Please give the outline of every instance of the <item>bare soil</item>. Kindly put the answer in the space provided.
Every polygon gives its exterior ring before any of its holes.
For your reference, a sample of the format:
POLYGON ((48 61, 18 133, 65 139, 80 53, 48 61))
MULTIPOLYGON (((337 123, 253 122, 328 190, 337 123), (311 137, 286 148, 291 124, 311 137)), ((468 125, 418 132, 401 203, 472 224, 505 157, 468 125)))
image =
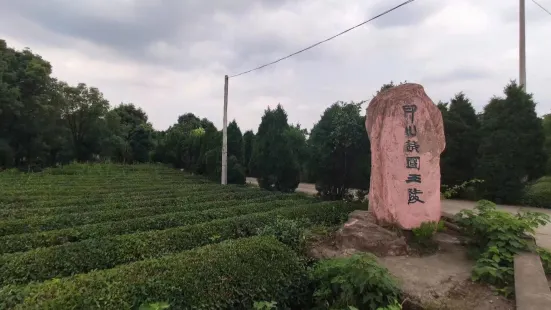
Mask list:
MULTIPOLYGON (((421 256, 414 252, 410 255, 404 256, 394 256, 378 257, 379 261, 397 278, 403 290, 405 296, 404 309, 443 310, 504 310, 515 309, 514 300, 495 295, 491 287, 482 284, 474 283, 470 280, 471 272, 474 262, 467 257, 467 251, 458 238, 452 234, 438 233, 435 239, 438 243, 438 250, 435 254, 421 256)), ((324 240, 318 240, 311 249, 311 255, 318 258, 348 256, 357 252, 353 250, 340 250, 335 245, 334 235, 330 235, 324 240)))

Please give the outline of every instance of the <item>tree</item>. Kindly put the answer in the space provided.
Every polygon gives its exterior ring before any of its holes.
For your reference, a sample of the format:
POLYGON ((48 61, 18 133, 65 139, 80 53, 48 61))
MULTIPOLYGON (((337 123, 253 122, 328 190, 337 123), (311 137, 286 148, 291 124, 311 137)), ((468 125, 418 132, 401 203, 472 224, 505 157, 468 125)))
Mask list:
POLYGON ((254 133, 250 130, 244 133, 243 138, 243 159, 242 163, 245 168, 246 175, 250 175, 249 166, 252 153, 254 144, 255 137, 254 133))
POLYGON ((227 146, 228 156, 236 156, 237 160, 241 161, 243 157, 243 137, 240 129, 235 120, 231 121, 227 128, 227 146))
POLYGON ((522 191, 525 183, 535 179, 542 175, 546 161, 546 155, 544 151, 544 137, 541 119, 536 116, 535 105, 531 94, 527 94, 516 82, 512 81, 504 89, 505 98, 496 97, 492 98, 489 104, 485 107, 481 127, 481 140, 479 150, 479 159, 477 172, 478 178, 485 181, 481 184, 483 197, 501 203, 518 203, 522 195, 522 191))
POLYGON ((121 104, 109 112, 116 114, 119 120, 119 130, 117 130, 117 134, 122 138, 122 143, 118 141, 119 149, 119 154, 121 154, 125 162, 148 162, 150 159, 150 154, 152 151, 154 143, 152 137, 153 129, 148 120, 147 114, 140 108, 136 108, 133 104, 121 104))
POLYGON ((475 178, 475 171, 478 153, 479 141, 479 131, 480 127, 476 113, 469 99, 461 92, 450 100, 449 108, 444 110, 443 116, 446 141, 446 148, 441 157, 441 162, 442 184, 449 186, 459 185, 466 181, 471 180, 475 178))
POLYGON ((321 196, 327 199, 342 199, 350 188, 368 189, 369 185, 370 171, 370 144, 364 125, 364 118, 360 114, 362 102, 358 103, 350 102, 351 103, 337 102, 325 110, 319 122, 315 124, 308 142, 310 150, 309 172, 316 181, 316 187, 321 196))
POLYGON ((79 83, 75 88, 64 83, 61 84, 62 115, 62 119, 69 132, 71 144, 74 156, 78 161, 83 161, 92 159, 93 155, 100 153, 100 142, 102 139, 102 132, 105 128, 104 118, 109 109, 109 103, 98 89, 93 87, 88 87, 83 83, 79 83))
POLYGON ((289 127, 287 115, 280 104, 273 110, 268 108, 262 118, 259 127, 256 138, 250 167, 252 174, 257 176, 260 187, 270 190, 275 190, 285 192, 292 192, 297 188, 300 181, 300 166, 296 155, 291 148, 291 140, 288 133, 289 127))
POLYGON ((50 77, 52 68, 50 64, 39 56, 28 49, 17 51, 7 47, 5 40, 0 40, 0 138, 1 142, 0 153, 4 165, 9 166, 13 165, 18 166, 25 164, 30 168, 33 164, 44 159, 45 153, 49 148, 47 134, 55 131, 56 121, 59 117, 58 101, 51 100, 51 96, 54 89, 55 80, 50 77))
POLYGON ((551 114, 547 114, 543 116, 542 121, 544 133, 545 140, 544 144, 544 148, 548 159, 546 165, 546 174, 551 174, 551 114))

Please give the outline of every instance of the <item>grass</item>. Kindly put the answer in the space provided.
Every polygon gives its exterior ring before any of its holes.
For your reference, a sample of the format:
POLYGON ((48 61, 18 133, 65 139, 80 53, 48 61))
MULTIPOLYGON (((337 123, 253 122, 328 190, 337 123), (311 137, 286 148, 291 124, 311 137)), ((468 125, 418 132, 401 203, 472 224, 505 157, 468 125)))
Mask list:
MULTIPOLYGON (((272 255, 284 255, 290 262, 295 260, 270 240, 245 241, 256 235, 260 229, 278 217, 293 219, 307 219, 311 225, 336 225, 344 220, 353 207, 343 202, 323 202, 303 194, 286 194, 270 192, 247 186, 221 186, 203 178, 158 165, 74 164, 60 168, 48 169, 40 173, 28 174, 11 170, 0 173, 0 297, 0 309, 46 308, 50 305, 62 306, 77 305, 93 308, 99 307, 106 298, 98 287, 120 287, 125 293, 109 301, 109 308, 129 309, 146 302, 165 302, 161 300, 150 300, 150 296, 168 296, 155 288, 177 290, 183 278, 193 279, 201 270, 174 265, 174 270, 179 276, 162 279, 154 275, 159 262, 171 262, 183 259, 193 261, 194 253, 215 264, 227 256, 237 263, 241 262, 230 249, 239 249, 244 255, 254 257, 262 243, 274 249, 272 255), (137 266, 151 266, 151 277, 164 282, 156 287, 146 277, 140 283, 149 295, 135 294, 132 287, 120 282, 136 270, 137 266), (73 284, 82 282, 89 288, 75 295, 73 284), (204 250, 200 249, 235 240, 235 244, 204 250), (79 297, 70 302, 58 296, 79 297), (47 293, 55 287, 56 294, 47 293), (58 304, 62 299, 69 304, 58 304)), ((232 277, 255 282, 255 270, 245 268, 239 276, 233 273, 232 277)), ((212 265, 215 272, 229 272, 212 265)), ((278 280, 269 284, 283 288, 278 280)), ((250 289, 244 281, 244 290, 250 289)), ((256 294, 258 288, 250 288, 256 294)), ((192 292, 200 296, 203 292, 192 292)))

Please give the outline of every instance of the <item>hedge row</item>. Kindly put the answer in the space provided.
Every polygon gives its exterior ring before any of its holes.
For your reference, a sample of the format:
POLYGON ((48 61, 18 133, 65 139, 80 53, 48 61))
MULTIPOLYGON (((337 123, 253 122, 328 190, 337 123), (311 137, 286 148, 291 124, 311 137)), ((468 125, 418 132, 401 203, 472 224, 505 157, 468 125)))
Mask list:
POLYGON ((112 222, 106 222, 43 232, 11 235, 0 237, 0 254, 26 251, 37 248, 53 246, 71 242, 76 242, 88 239, 152 230, 158 230, 194 224, 211 220, 230 217, 257 212, 267 211, 272 209, 301 204, 312 203, 316 200, 297 195, 274 195, 274 196, 258 198, 248 200, 238 199, 240 200, 219 201, 202 204, 197 204, 183 211, 181 206, 173 207, 173 210, 166 209, 167 213, 155 216, 137 218, 112 222), (181 212, 168 213, 172 211, 181 211, 181 212))
MULTIPOLYGON (((31 184, 8 188, 4 188, 8 196, 19 196, 23 195, 27 196, 38 195, 67 194, 104 191, 109 192, 131 192, 137 190, 172 189, 177 189, 184 186, 195 185, 209 185, 195 180, 173 180, 162 182, 153 181, 149 179, 140 180, 120 180, 115 182, 103 183, 95 182, 85 185, 61 185, 49 184, 45 186, 38 186, 31 184)), ((213 185, 216 183, 208 183, 213 185)))
MULTIPOLYGON (((60 197, 56 197, 56 199, 37 201, 29 203, 17 204, 4 204, 0 203, 0 210, 4 209, 33 208, 49 208, 73 206, 88 205, 110 203, 136 201, 140 201, 144 199, 144 197, 137 194, 124 196, 118 195, 95 195, 91 197, 72 197, 68 198, 60 197)), ((182 196, 191 196, 196 193, 204 193, 209 191, 215 193, 253 192, 253 188, 228 186, 228 188, 222 188, 218 185, 213 184, 213 186, 200 186, 184 188, 176 194, 174 192, 153 197, 153 195, 146 197, 151 199, 160 198, 176 198, 182 196)))
MULTIPOLYGON (((189 198, 199 193, 203 196, 213 197, 220 191, 212 190, 208 196, 206 191, 197 191, 176 197, 154 198, 141 198, 136 200, 132 199, 120 198, 116 201, 88 205, 59 207, 51 208, 28 208, 0 209, 0 220, 7 220, 25 219, 30 217, 45 216, 51 216, 74 213, 82 213, 95 211, 108 210, 127 209, 153 207, 162 207, 170 205, 180 205, 188 202, 192 199, 198 200, 195 198, 189 198)), ((277 193, 265 192, 265 195, 260 197, 271 197, 283 194, 277 193)), ((239 193, 249 192, 251 191, 242 191, 239 193)), ((294 194, 297 195, 304 195, 302 194, 294 194)))
POLYGON ((141 304, 161 301, 170 303, 170 309, 252 309, 253 302, 265 300, 278 302, 278 307, 290 306, 294 297, 301 294, 306 286, 307 275, 296 254, 290 249, 272 237, 252 237, 208 246, 160 258, 135 263, 108 270, 98 271, 63 279, 37 283, 22 287, 9 286, 0 289, 0 309, 103 309, 110 310, 137 309, 141 304))
POLYGON ((112 268, 119 265, 151 258, 155 258, 216 242, 254 235, 258 229, 273 221, 275 217, 280 216, 293 219, 304 218, 310 219, 314 223, 337 223, 343 221, 348 213, 354 209, 351 205, 331 202, 325 202, 300 206, 276 209, 268 212, 251 214, 193 225, 163 230, 85 240, 81 242, 69 243, 58 246, 37 249, 25 252, 6 254, 0 256, 0 286, 10 284, 21 284, 36 280, 39 281, 97 270, 112 268))
POLYGON ((266 192, 256 191, 248 191, 250 192, 222 193, 223 194, 216 193, 209 195, 201 196, 203 195, 192 196, 182 199, 182 204, 174 206, 156 207, 116 210, 105 210, 82 213, 77 213, 65 214, 48 217, 32 217, 23 219, 0 221, 0 236, 4 236, 12 234, 19 234, 60 229, 89 224, 135 218, 156 215, 179 210, 195 210, 210 207, 210 202, 214 201, 223 206, 228 200, 239 200, 256 198, 269 196, 266 192))
MULTIPOLYGON (((122 195, 117 193, 111 194, 96 194, 92 193, 76 196, 44 196, 42 199, 30 201, 0 202, 0 208, 22 208, 20 207, 31 208, 54 207, 73 205, 94 204, 106 202, 123 198, 134 200, 141 199, 146 195, 139 192, 135 192, 133 193, 122 197, 122 195)), ((179 190, 164 190, 152 193, 147 197, 168 197, 177 197, 181 195, 189 194, 196 191, 211 191, 224 192, 247 191, 251 191, 252 189, 244 187, 230 187, 227 189, 222 189, 220 185, 214 184, 208 185, 194 185, 183 187, 179 190)))

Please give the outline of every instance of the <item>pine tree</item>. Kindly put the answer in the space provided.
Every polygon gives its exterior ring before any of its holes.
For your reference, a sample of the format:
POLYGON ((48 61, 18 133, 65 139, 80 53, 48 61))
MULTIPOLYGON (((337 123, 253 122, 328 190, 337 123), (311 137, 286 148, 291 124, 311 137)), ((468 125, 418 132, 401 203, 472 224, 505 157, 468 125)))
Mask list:
POLYGON ((243 138, 243 159, 242 163, 245 168, 247 175, 250 175, 249 166, 253 149, 255 136, 253 132, 250 130, 244 133, 243 138))
POLYGON ((485 107, 481 127, 481 140, 479 149, 478 178, 484 181, 481 185, 485 198, 493 200, 498 203, 517 203, 521 198, 524 185, 528 182, 537 178, 543 174, 546 161, 546 155, 544 151, 544 136, 542 123, 535 111, 535 104, 531 94, 527 94, 516 82, 512 81, 504 89, 505 98, 496 97, 492 98, 489 104, 485 107))
POLYGON ((310 148, 310 159, 308 167, 309 173, 316 182, 316 188, 325 199, 342 199, 347 192, 349 188, 368 189, 370 177, 370 145, 368 136, 365 130, 364 119, 360 114, 361 103, 348 103, 338 102, 327 108, 318 123, 314 125, 308 144, 310 148))
POLYGON ((289 126, 286 113, 279 104, 275 110, 267 109, 262 119, 257 133, 250 166, 252 174, 257 177, 260 187, 270 190, 275 190, 285 192, 292 192, 297 188, 300 180, 300 168, 297 157, 291 147, 291 140, 288 134, 289 126))
POLYGON ((442 184, 450 186, 457 185, 469 180, 474 179, 479 143, 479 125, 476 113, 469 99, 461 92, 451 99, 449 106, 443 114, 445 134, 446 138, 446 148, 442 155, 442 162, 441 166, 442 178, 442 184))
POLYGON ((240 129, 235 120, 231 121, 227 128, 227 135, 228 157, 235 156, 241 162, 243 154, 243 137, 240 129))

